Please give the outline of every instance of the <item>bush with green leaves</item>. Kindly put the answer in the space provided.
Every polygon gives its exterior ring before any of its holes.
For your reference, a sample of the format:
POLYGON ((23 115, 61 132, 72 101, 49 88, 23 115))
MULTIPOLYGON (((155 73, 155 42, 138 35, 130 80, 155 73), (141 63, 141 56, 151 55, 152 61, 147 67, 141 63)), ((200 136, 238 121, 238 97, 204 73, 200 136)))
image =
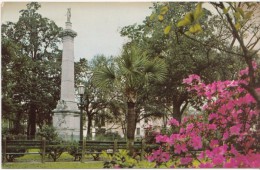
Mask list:
POLYGON ((46 155, 48 155, 48 157, 53 159, 53 161, 56 161, 61 155, 61 154, 67 150, 67 146, 65 142, 59 137, 57 132, 55 128, 53 126, 45 125, 39 130, 40 131, 36 134, 39 136, 46 139, 48 146, 47 144, 46 151, 46 155))
POLYGON ((67 149, 68 153, 74 157, 74 161, 79 160, 81 160, 81 154, 79 154, 80 148, 79 142, 75 141, 73 141, 69 143, 69 147, 67 149))
POLYGON ((116 138, 119 142, 119 140, 124 140, 124 138, 123 138, 116 132, 106 132, 108 133, 100 134, 96 135, 95 140, 98 141, 114 141, 116 138))
POLYGON ((43 138, 44 137, 47 141, 51 141, 56 140, 59 138, 58 135, 57 131, 56 131, 55 127, 54 127, 50 125, 46 125, 42 126, 42 128, 38 131, 37 135, 43 138))
POLYGON ((102 168, 134 168, 137 164, 137 160, 136 160, 129 156, 128 151, 126 150, 118 150, 120 151, 112 155, 107 153, 108 152, 103 151, 101 155, 101 159, 102 157, 104 161, 104 167, 102 168))

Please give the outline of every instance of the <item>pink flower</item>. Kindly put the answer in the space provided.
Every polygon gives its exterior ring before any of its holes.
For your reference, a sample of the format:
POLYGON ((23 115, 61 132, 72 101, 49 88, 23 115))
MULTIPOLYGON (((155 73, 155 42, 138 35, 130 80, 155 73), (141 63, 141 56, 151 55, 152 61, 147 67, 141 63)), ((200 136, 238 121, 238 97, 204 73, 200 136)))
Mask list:
POLYGON ((209 122, 210 121, 217 118, 219 116, 215 113, 211 113, 208 118, 209 122))
POLYGON ((166 152, 164 152, 160 147, 159 149, 155 151, 150 155, 147 157, 147 158, 149 162, 153 162, 154 161, 158 163, 158 162, 160 163, 169 161, 170 157, 170 154, 166 152))
POLYGON ((224 163, 223 168, 238 168, 237 161, 233 158, 232 157, 229 161, 229 162, 224 163))
MULTIPOLYGON (((189 118, 187 116, 185 116, 182 121, 183 123, 186 123, 188 121, 189 118)), ((260 88, 259 88, 260 89, 260 88)), ((260 90, 259 91, 260 91, 260 90)), ((260 92, 259 93, 260 93, 260 92)))
POLYGON ((186 130, 187 132, 191 131, 194 127, 194 125, 195 124, 191 123, 187 125, 186 130))
POLYGON ((171 145, 169 146, 175 145, 173 144, 177 141, 175 140, 178 139, 180 135, 178 134, 172 134, 169 138, 167 142, 171 145))
POLYGON ((206 162, 208 163, 202 163, 198 166, 201 168, 213 168, 214 167, 212 163, 206 162))
POLYGON ((212 160, 212 163, 215 165, 219 165, 224 164, 222 163, 226 160, 225 159, 223 155, 215 155, 212 160))
POLYGON ((240 129, 242 125, 240 124, 233 126, 230 128, 230 133, 234 135, 238 135, 240 131, 240 129))
POLYGON ((175 119, 173 118, 169 120, 168 124, 172 126, 177 126, 178 128, 179 124, 179 122, 175 119))
POLYGON ((198 81, 200 81, 200 77, 198 75, 194 74, 190 75, 189 76, 189 77, 185 79, 183 79, 183 83, 186 84, 190 84, 194 81, 200 82, 198 81))
POLYGON ((197 157, 200 159, 204 159, 206 155, 205 152, 201 152, 199 156, 197 157))
POLYGON ((227 151, 228 146, 225 144, 222 146, 221 146, 213 148, 213 150, 212 151, 215 156, 218 155, 224 155, 227 151))
POLYGON ((212 159, 214 157, 214 153, 212 151, 208 150, 206 150, 205 153, 207 157, 212 159))
POLYGON ((229 138, 229 134, 226 130, 226 132, 224 132, 223 136, 223 140, 227 140, 229 138))
POLYGON ((247 68, 243 70, 242 69, 239 73, 239 77, 240 76, 248 75, 248 68, 247 68))
POLYGON ((180 133, 184 133, 185 132, 185 128, 180 128, 180 133))
POLYGON ((183 157, 185 158, 181 158, 180 161, 182 165, 186 165, 190 163, 190 161, 191 163, 193 159, 188 157, 183 157))
POLYGON ((168 140, 168 136, 166 135, 158 135, 154 138, 156 139, 156 143, 160 143, 161 142, 166 143, 168 140))
POLYGON ((211 140, 210 143, 210 147, 213 148, 220 146, 219 145, 219 141, 217 140, 211 140))
POLYGON ((209 130, 216 130, 217 128, 218 127, 214 124, 209 124, 208 127, 209 130))
POLYGON ((188 151, 185 143, 181 143, 183 144, 176 144, 175 146, 174 153, 179 154, 182 152, 184 152, 188 151))
POLYGON ((202 140, 200 136, 194 136, 193 138, 192 136, 191 143, 192 147, 196 150, 200 149, 201 147, 202 149, 202 140))

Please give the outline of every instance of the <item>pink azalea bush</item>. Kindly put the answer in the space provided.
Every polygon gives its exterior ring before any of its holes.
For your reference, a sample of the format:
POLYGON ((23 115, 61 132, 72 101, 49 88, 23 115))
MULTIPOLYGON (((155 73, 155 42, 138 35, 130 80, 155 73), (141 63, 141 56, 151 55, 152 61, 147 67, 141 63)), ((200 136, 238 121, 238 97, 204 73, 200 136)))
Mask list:
MULTIPOLYGON (((202 108, 202 114, 189 116, 183 118, 182 123, 172 118, 168 123, 176 133, 168 134, 160 134, 155 137, 156 142, 160 144, 160 148, 152 153, 148 158, 149 161, 156 162, 158 166, 171 159, 180 158, 172 167, 190 167, 211 168, 215 167, 234 168, 260 168, 260 153, 258 149, 255 132, 251 130, 256 123, 258 114, 256 110, 256 103, 254 99, 245 89, 240 86, 242 84, 247 84, 249 79, 247 75, 248 73, 248 69, 240 70, 238 80, 217 81, 210 84, 203 83, 198 75, 191 75, 182 82, 186 84, 188 92, 193 96, 194 106, 202 108), (198 165, 194 165, 194 162, 199 162, 198 165)), ((254 64, 254 69, 257 70, 256 64, 254 64)))

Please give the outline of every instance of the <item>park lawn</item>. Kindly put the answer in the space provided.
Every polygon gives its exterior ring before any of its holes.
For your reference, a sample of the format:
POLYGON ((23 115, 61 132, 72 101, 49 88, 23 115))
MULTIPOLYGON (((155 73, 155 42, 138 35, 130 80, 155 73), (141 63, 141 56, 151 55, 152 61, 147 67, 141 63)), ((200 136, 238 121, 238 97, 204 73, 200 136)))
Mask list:
MULTIPOLYGON (((15 158, 15 162, 41 162, 41 155, 39 154, 33 154, 35 155, 29 154, 27 154, 21 157, 15 158)), ((67 152, 63 152, 60 157, 55 161, 58 162, 70 162, 74 161, 74 157, 67 152)), ((85 155, 85 159, 88 159, 85 161, 89 160, 91 160, 94 158, 90 155, 85 155)), ((53 159, 52 158, 48 158, 48 156, 46 156, 45 159, 45 161, 49 162, 53 162, 53 159)), ((39 152, 39 150, 37 149, 30 149, 29 152, 39 152)))
MULTIPOLYGON (((99 168, 103 168, 103 161, 92 161, 92 156, 88 155, 85 156, 85 160, 86 159, 84 163, 82 163, 79 161, 73 161, 74 159, 75 158, 66 152, 65 151, 55 163, 51 158, 46 157, 45 159, 46 163, 41 163, 41 156, 37 154, 35 155, 25 155, 21 157, 16 158, 14 162, 2 164, 2 168, 5 169, 85 169, 89 168, 94 169, 99 168)), ((37 152, 40 150, 34 149, 30 149, 29 152, 37 152)))
POLYGON ((77 162, 56 162, 36 163, 32 163, 28 162, 24 163, 7 163, 3 165, 2 166, 3 169, 95 169, 99 168, 99 169, 103 168, 103 162, 101 161, 93 161, 91 162, 83 162, 85 163, 77 162))

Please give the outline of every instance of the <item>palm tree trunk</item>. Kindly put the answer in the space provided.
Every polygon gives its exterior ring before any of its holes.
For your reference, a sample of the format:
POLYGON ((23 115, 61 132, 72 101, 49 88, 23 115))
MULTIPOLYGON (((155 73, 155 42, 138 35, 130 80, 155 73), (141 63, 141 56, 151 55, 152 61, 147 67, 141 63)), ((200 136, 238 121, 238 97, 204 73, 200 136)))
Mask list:
POLYGON ((133 148, 134 149, 133 147, 135 134, 136 124, 136 118, 135 107, 135 103, 131 102, 127 102, 128 107, 127 120, 127 143, 130 156, 131 154, 132 156, 134 152, 133 148))

